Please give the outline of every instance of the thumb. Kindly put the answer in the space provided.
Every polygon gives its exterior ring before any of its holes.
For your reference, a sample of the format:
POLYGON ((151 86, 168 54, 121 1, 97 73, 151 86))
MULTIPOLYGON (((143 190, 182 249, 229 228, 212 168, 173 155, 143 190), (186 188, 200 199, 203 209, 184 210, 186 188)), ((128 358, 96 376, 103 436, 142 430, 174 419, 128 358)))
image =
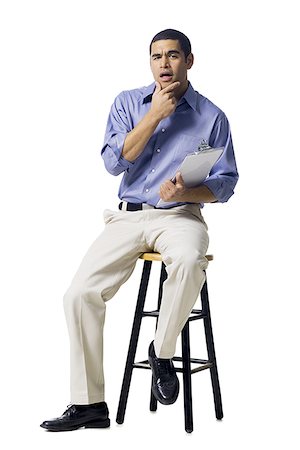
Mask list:
POLYGON ((184 186, 184 181, 180 172, 177 172, 176 175, 176 184, 178 184, 184 186))
POLYGON ((157 81, 155 81, 155 87, 156 85, 154 93, 155 94, 161 91, 162 89, 162 88, 159 82, 157 81))

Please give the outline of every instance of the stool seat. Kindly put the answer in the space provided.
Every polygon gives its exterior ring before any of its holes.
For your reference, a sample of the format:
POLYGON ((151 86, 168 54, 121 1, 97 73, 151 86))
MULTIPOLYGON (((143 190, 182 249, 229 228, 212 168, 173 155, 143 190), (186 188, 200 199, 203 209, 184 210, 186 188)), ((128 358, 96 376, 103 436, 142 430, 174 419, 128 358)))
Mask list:
MULTIPOLYGON (((161 263, 162 259, 161 254, 157 252, 144 252, 139 258, 146 261, 160 261, 161 263)), ((205 256, 208 261, 212 261, 213 260, 213 256, 212 254, 209 254, 205 256)))

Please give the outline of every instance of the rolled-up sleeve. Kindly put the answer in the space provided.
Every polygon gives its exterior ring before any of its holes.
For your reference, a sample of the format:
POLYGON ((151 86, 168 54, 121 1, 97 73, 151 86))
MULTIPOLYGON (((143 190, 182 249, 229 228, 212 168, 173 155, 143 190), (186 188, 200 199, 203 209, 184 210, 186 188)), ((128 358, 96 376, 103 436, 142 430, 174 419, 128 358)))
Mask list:
POLYGON ((213 167, 208 177, 203 184, 209 188, 219 202, 222 203, 227 202, 234 192, 235 187, 239 177, 237 170, 229 123, 223 112, 220 119, 216 122, 211 135, 209 143, 211 147, 224 147, 224 150, 221 156, 217 162, 213 167))
POLYGON ((101 150, 101 154, 107 171, 113 175, 118 175, 131 167, 134 163, 131 162, 122 157, 122 151, 127 133, 132 129, 127 113, 126 115, 125 98, 124 93, 121 93, 115 100, 111 108, 107 123, 103 146, 101 150))

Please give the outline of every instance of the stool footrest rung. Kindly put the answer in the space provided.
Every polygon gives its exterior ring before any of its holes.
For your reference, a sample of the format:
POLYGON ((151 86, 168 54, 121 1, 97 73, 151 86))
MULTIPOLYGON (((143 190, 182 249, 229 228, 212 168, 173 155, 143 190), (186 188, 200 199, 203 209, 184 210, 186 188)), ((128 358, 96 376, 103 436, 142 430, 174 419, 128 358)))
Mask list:
POLYGON ((155 311, 143 311, 142 316, 145 317, 158 317, 159 313, 159 311, 157 310, 153 310, 155 311))
MULTIPOLYGON (((199 364, 201 365, 193 369, 191 369, 191 374, 207 369, 213 367, 213 363, 208 360, 198 359, 194 358, 190 358, 190 362, 193 364, 199 364)), ((152 370, 149 363, 147 359, 143 361, 133 363, 133 368, 136 368, 152 370)), ((172 360, 178 362, 182 362, 182 357, 173 357, 172 360)), ((183 368, 181 367, 175 367, 176 372, 183 373, 183 368)))
POLYGON ((148 360, 144 360, 146 361, 142 361, 134 363, 133 364, 133 368, 149 369, 151 370, 150 364, 149 364, 148 360))
MULTIPOLYGON (((189 318, 188 317, 188 321, 194 321, 192 320, 202 319, 208 316, 201 310, 197 309, 193 309, 189 318)), ((143 311, 142 316, 145 317, 158 317, 159 313, 159 311, 158 310, 155 310, 151 311, 143 311)))

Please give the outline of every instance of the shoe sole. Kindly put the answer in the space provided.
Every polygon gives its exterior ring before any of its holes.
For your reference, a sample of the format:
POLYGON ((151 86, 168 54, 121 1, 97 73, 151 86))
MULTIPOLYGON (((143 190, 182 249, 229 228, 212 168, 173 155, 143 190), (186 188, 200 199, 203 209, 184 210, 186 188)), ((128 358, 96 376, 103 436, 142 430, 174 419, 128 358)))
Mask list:
POLYGON ((96 421, 90 422, 83 427, 88 428, 105 428, 110 427, 110 420, 109 418, 103 421, 96 421))
POLYGON ((101 421, 97 420, 91 421, 87 423, 83 424, 76 425, 65 428, 46 427, 42 425, 41 426, 41 427, 46 429, 49 431, 57 432, 64 431, 71 431, 76 430, 80 428, 106 428, 110 427, 110 420, 109 418, 101 421))

